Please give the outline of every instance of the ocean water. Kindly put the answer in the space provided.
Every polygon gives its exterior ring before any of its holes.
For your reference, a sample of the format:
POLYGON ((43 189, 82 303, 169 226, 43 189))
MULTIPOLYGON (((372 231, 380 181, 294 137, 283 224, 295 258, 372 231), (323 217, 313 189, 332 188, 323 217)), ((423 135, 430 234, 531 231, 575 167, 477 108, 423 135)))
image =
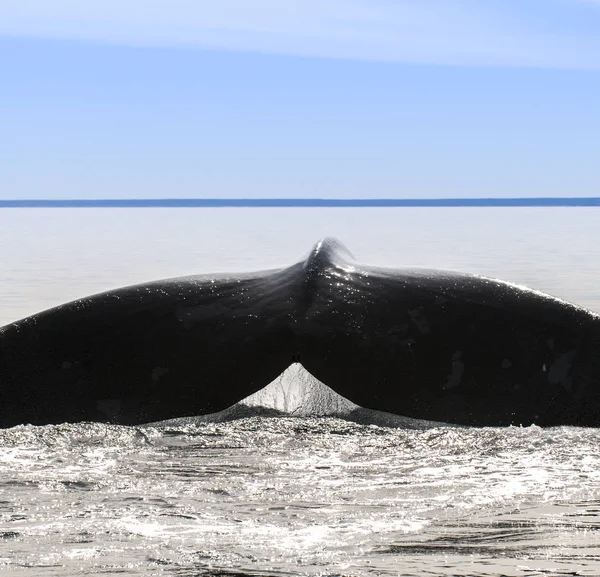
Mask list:
MULTIPOLYGON (((556 428, 467 429, 404 420, 361 411, 293 367, 265 392, 216 417, 142 427, 121 427, 87 423, 40 427, 24 425, 0 431, 0 575, 311 575, 600 575, 600 429, 556 428)), ((146 280, 204 272, 254 270, 288 265, 301 259, 319 238, 335 235, 360 261, 381 266, 421 266, 468 271, 525 284, 600 312, 600 210, 587 208, 523 208, 275 209, 0 209, 0 325, 83 295, 146 280)))

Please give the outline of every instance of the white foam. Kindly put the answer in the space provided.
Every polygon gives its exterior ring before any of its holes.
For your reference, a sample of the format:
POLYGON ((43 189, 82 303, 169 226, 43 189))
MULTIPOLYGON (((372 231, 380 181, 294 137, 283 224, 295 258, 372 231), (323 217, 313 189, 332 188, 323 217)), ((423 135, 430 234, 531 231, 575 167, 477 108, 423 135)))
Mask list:
POLYGON ((337 393, 313 376, 299 363, 293 363, 280 375, 267 386, 246 398, 239 403, 251 407, 260 407, 277 410, 290 416, 318 416, 337 415, 350 412, 358 408, 358 406, 337 393))
POLYGON ((421 420, 385 412, 364 408, 352 402, 334 391, 311 374, 299 363, 293 363, 283 373, 262 389, 220 412, 200 416, 173 419, 152 424, 163 426, 175 426, 208 422, 222 422, 251 416, 308 417, 333 417, 368 425, 413 429, 424 429, 447 425, 443 423, 421 420))

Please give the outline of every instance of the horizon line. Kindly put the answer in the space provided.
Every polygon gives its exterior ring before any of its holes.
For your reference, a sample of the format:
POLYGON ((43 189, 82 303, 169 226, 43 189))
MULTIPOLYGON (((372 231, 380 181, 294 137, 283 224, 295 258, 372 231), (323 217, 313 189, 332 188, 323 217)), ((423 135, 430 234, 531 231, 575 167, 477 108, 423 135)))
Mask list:
POLYGON ((353 207, 542 207, 600 207, 600 197, 535 197, 485 198, 427 198, 423 199, 405 198, 373 198, 369 199, 329 198, 156 198, 96 199, 0 199, 0 208, 226 208, 231 207, 250 208, 353 207))

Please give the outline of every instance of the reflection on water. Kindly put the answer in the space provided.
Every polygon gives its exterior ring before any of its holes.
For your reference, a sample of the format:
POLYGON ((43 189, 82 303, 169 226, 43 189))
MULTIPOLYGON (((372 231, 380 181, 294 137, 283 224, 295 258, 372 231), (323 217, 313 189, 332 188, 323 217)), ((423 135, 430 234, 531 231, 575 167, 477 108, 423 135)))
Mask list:
POLYGON ((311 575, 426 574, 488 575, 595 574, 600 573, 600 431, 570 428, 449 429, 406 430, 359 424, 330 417, 252 417, 234 421, 159 428, 132 428, 89 424, 14 428, 0 433, 0 533, 2 540, 0 567, 12 575, 77 575, 105 573, 198 575, 203 574, 311 575))

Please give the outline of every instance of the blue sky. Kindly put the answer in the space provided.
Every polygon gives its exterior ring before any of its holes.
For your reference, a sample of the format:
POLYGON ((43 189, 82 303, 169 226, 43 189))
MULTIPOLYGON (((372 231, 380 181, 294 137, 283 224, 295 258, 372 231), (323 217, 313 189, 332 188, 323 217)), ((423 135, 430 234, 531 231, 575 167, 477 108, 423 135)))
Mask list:
POLYGON ((229 197, 365 197, 600 196, 600 0, 218 0, 126 0, 91 3, 68 0, 21 0, 0 5, 0 198, 229 197))

